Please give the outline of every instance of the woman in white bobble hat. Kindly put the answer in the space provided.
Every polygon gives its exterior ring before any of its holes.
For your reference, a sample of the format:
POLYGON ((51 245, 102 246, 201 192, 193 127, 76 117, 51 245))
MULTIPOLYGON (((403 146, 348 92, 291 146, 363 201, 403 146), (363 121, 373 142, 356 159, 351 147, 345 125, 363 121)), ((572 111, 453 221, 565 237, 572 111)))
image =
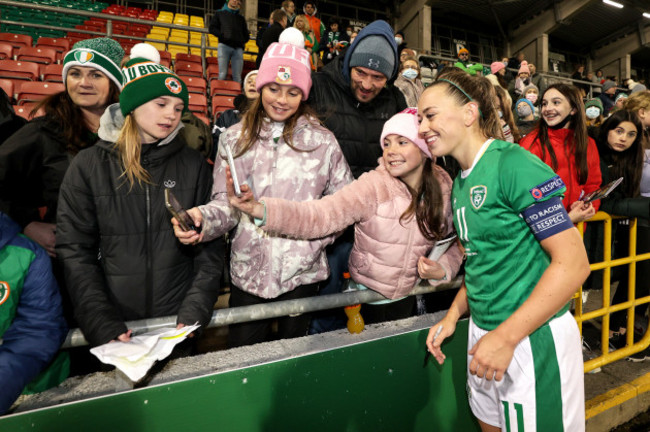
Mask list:
MULTIPOLYGON (((289 27, 281 34, 279 42, 271 44, 264 55, 257 78, 256 86, 261 95, 245 113, 241 122, 229 128, 221 134, 218 157, 215 162, 212 201, 205 205, 188 210, 196 225, 203 227, 201 233, 182 231, 176 224, 175 231, 181 243, 188 244, 209 240, 234 230, 231 257, 231 307, 313 296, 317 293, 319 282, 328 278, 329 272, 324 248, 334 240, 334 235, 308 241, 301 241, 277 235, 269 235, 250 218, 241 214, 230 206, 226 188, 226 147, 230 148, 235 158, 234 163, 240 183, 245 181, 241 191, 252 191, 255 196, 277 197, 298 201, 312 200, 336 192, 352 180, 352 175, 333 134, 321 125, 305 102, 311 87, 311 71, 308 52, 304 48, 304 39, 300 31, 289 27)), ((229 329, 229 343, 230 347, 263 342, 270 336, 270 321, 265 320, 232 325, 229 329)), ((282 339, 307 335, 309 315, 279 318, 277 335, 282 339)))

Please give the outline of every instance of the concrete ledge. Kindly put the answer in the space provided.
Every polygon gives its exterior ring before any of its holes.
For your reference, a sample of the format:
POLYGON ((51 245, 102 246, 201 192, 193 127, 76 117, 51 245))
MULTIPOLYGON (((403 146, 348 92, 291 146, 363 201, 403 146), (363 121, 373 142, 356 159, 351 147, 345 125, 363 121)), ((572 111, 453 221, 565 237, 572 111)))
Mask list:
POLYGON ((650 372, 628 383, 626 383, 605 393, 586 401, 586 430, 589 432, 607 432, 616 427, 632 419, 641 413, 646 411, 650 405, 650 372))

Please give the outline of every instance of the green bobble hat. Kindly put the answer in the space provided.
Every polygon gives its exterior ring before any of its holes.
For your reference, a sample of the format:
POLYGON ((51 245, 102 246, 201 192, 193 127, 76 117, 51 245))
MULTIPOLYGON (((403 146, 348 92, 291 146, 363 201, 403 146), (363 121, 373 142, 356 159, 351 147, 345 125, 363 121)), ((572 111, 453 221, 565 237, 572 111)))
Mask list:
POLYGON ((63 81, 65 84, 69 69, 74 66, 91 67, 99 70, 102 72, 117 85, 119 89, 122 89, 122 75, 119 64, 124 56, 124 51, 119 43, 109 38, 95 38, 77 42, 64 58, 62 75, 63 81))
POLYGON ((123 87, 120 97, 120 108, 124 117, 141 105, 161 96, 168 96, 177 97, 183 100, 184 108, 187 109, 189 100, 187 87, 183 81, 169 69, 154 61, 156 55, 160 56, 158 52, 153 46, 142 42, 131 49, 131 59, 127 62, 122 70, 123 82, 123 87))
POLYGON ((601 113, 604 111, 603 105, 601 99, 599 98, 593 98, 586 102, 585 103, 585 109, 591 107, 589 106, 594 106, 599 108, 601 113))

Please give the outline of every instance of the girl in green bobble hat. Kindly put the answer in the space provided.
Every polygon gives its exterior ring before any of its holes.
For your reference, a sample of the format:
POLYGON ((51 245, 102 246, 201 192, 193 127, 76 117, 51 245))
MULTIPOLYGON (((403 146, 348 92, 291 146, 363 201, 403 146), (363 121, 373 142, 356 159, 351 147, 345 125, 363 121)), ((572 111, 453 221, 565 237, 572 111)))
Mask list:
POLYGON ((179 78, 168 69, 156 63, 150 53, 159 54, 153 47, 143 44, 131 51, 131 58, 122 70, 123 86, 119 104, 111 105, 101 118, 99 132, 100 141, 93 147, 80 153, 71 165, 61 187, 57 235, 57 252, 64 265, 67 286, 81 330, 92 345, 100 345, 114 340, 129 341, 131 334, 126 321, 177 314, 178 327, 197 322, 206 326, 218 295, 224 251, 222 238, 196 248, 179 246, 174 236, 169 214, 165 206, 165 189, 171 189, 183 207, 190 208, 209 201, 212 182, 211 169, 200 153, 190 148, 178 134, 182 127, 181 116, 188 103, 187 88, 179 78))

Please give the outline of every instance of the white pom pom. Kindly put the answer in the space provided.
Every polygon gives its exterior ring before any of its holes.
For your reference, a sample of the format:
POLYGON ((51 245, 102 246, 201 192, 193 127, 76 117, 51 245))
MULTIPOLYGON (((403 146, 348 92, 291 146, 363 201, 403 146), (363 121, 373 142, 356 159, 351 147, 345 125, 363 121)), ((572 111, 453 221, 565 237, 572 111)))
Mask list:
POLYGON ((293 27, 289 27, 282 32, 279 37, 279 43, 290 44, 304 49, 305 43, 304 37, 301 31, 293 27))
POLYGON ((153 46, 149 44, 145 43, 138 43, 131 48, 130 55, 131 58, 145 58, 152 61, 156 63, 160 63, 160 54, 157 49, 153 46))

